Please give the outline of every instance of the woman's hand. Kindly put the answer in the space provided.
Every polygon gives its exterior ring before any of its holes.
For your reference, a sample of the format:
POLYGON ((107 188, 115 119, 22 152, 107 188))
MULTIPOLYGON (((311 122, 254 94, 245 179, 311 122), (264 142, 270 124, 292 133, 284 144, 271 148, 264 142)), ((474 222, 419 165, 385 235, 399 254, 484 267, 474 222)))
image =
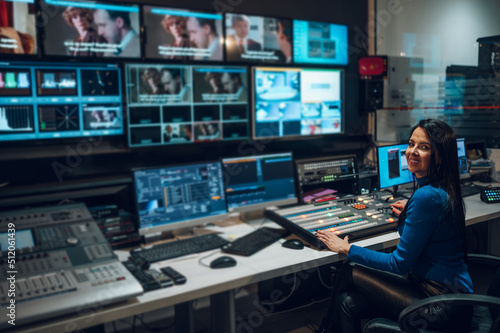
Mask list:
POLYGON ((348 235, 342 239, 335 234, 330 228, 325 230, 321 230, 316 233, 316 235, 324 244, 328 246, 328 248, 334 252, 346 254, 347 255, 351 246, 348 241, 348 235))
POLYGON ((404 199, 405 200, 398 200, 398 201, 391 204, 390 205, 391 208, 394 213, 399 216, 406 205, 408 200, 404 199))

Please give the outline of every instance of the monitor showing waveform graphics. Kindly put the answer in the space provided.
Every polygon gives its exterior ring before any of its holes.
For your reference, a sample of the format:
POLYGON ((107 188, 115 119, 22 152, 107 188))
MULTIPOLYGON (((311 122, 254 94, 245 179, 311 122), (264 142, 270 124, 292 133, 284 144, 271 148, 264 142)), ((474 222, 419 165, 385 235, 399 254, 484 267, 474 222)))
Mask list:
POLYGON ((0 65, 0 141, 23 141, 28 140, 74 138, 97 136, 119 135, 123 134, 123 119, 121 87, 121 74, 119 66, 114 64, 82 63, 16 62, 5 62, 0 65))
POLYGON ((247 71, 246 67, 224 66, 196 66, 153 64, 127 64, 126 69, 129 133, 129 145, 133 147, 180 144, 214 141, 240 140, 249 138, 247 78, 247 71))
POLYGON ((254 138, 273 137, 309 136, 327 134, 338 134, 343 132, 343 71, 338 69, 296 68, 253 67, 253 88, 254 138))
POLYGON ((267 207, 273 205, 278 205, 293 204, 297 203, 297 199, 295 191, 295 186, 292 153, 275 154, 232 158, 226 158, 222 160, 223 168, 223 174, 229 211, 249 211, 267 207))
POLYGON ((137 209, 139 217, 141 235, 190 227, 223 219, 227 213, 226 200, 222 178, 222 170, 220 161, 203 163, 147 169, 134 170, 133 175, 135 187, 137 209))
POLYGON ((387 188, 404 184, 409 183, 413 181, 413 175, 408 169, 408 165, 406 157, 406 150, 408 147, 408 143, 382 147, 378 147, 378 169, 380 185, 380 188, 387 188))

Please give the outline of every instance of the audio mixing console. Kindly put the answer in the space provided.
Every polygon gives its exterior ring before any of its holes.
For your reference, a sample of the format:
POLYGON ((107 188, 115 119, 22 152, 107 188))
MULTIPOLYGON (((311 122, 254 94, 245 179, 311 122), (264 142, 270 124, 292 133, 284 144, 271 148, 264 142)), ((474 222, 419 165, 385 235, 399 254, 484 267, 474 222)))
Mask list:
POLYGON ((266 216, 291 232, 302 238, 312 245, 318 248, 327 248, 324 244, 316 238, 315 233, 319 230, 328 229, 332 230, 341 237, 348 235, 350 240, 357 239, 397 229, 397 217, 393 215, 388 203, 385 200, 366 195, 337 200, 326 201, 314 204, 300 205, 273 210, 269 209, 265 211, 266 216))
POLYGON ((128 299, 143 293, 142 287, 125 267, 119 262, 84 203, 7 212, 0 212, 0 262, 2 268, 0 272, 0 315, 3 319, 0 324, 2 330, 13 325, 7 321, 14 319, 15 327, 69 313, 85 313, 109 304, 128 299))

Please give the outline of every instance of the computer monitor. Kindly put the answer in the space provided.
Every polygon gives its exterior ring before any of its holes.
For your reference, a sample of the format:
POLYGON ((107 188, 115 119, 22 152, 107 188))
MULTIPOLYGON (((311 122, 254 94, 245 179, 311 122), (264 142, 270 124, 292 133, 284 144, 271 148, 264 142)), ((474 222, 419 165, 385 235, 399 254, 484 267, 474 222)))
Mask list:
POLYGON ((133 178, 135 189, 140 235, 145 235, 188 228, 219 220, 224 219, 227 213, 226 199, 222 178, 221 162, 204 162, 201 163, 133 170, 133 178))
POLYGON ((340 25, 331 23, 293 20, 293 51, 294 63, 301 64, 345 65, 348 65, 348 29, 346 25, 340 25))
POLYGON ((458 155, 459 171, 459 176, 462 178, 467 178, 469 175, 469 168, 468 164, 467 151, 464 138, 457 138, 457 151, 458 155))
POLYGON ((274 63, 288 64, 292 63, 292 20, 288 19, 231 13, 225 13, 225 42, 226 60, 229 62, 241 62, 274 63))
POLYGON ((17 141, 47 139, 77 138, 82 137, 119 135, 123 134, 123 122, 120 67, 115 64, 83 63, 20 62, 2 62, 0 66, 0 141, 17 141))
POLYGON ((396 196, 397 186, 413 182, 413 174, 409 171, 406 156, 407 143, 404 144, 401 144, 388 146, 378 147, 378 164, 379 184, 381 189, 390 188, 394 188, 394 194, 396 196))
POLYGON ((239 66, 198 66, 151 64, 125 64, 126 76, 129 140, 130 147, 137 147, 194 143, 199 142, 241 140, 249 138, 247 79, 247 68, 239 66))
POLYGON ((253 138, 274 137, 310 136, 326 134, 339 134, 343 132, 343 70, 338 69, 316 68, 285 68, 253 67, 253 120, 254 124, 253 133, 253 138))
POLYGON ((38 53, 37 38, 37 31, 35 21, 36 16, 35 5, 35 0, 12 0, 8 1, 2 1, 2 6, 0 6, 0 16, 2 19, 0 30, 0 53, 3 57, 9 55, 18 57, 25 55, 35 55, 38 53))
POLYGON ((143 11, 145 38, 145 58, 158 59, 191 60, 206 61, 223 61, 223 39, 222 22, 223 18, 222 14, 196 11, 185 9, 179 9, 154 6, 144 6, 143 11))
POLYGON ((41 7, 41 24, 44 28, 43 50, 45 55, 94 58, 106 57, 113 58, 141 58, 139 11, 139 5, 135 4, 97 2, 93 1, 43 0, 39 3, 41 7))
POLYGON ((222 160, 223 168, 223 175, 229 212, 246 212, 260 209, 272 206, 276 206, 297 203, 295 188, 292 153, 273 154, 252 156, 244 156, 233 158, 225 158, 222 160))
POLYGON ((324 157, 296 160, 296 166, 300 199, 302 203, 320 202, 329 199, 335 199, 338 195, 353 194, 357 194, 359 177, 355 155, 344 155, 346 156, 324 157))

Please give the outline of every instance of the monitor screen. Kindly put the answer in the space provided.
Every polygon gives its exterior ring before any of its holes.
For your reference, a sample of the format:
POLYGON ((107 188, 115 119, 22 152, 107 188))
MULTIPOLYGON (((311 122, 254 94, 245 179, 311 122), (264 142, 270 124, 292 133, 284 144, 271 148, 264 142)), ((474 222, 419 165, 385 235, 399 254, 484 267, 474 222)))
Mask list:
POLYGON ((207 162, 203 163, 137 170, 132 171, 135 186, 136 202, 139 219, 139 231, 141 235, 195 226, 205 223, 223 219, 227 213, 226 200, 222 178, 221 162, 207 162))
POLYGON ((295 191, 295 186, 292 153, 275 154, 222 159, 225 188, 229 211, 248 211, 275 205, 293 204, 297 203, 295 191))
POLYGON ((246 67, 230 67, 171 65, 153 64, 127 64, 126 69, 129 133, 129 145, 133 147, 179 144, 198 142, 238 140, 249 138, 248 130, 247 71, 246 67))
POLYGON ((91 1, 41 0, 41 7, 45 39, 43 41, 45 55, 79 57, 141 58, 139 11, 139 6, 134 4, 107 3, 91 1))
POLYGON ((328 23, 294 20, 293 23, 293 55, 295 63, 306 64, 343 65, 348 65, 348 26, 328 23))
POLYGON ((255 62, 278 63, 292 63, 292 20, 258 16, 254 16, 230 13, 225 13, 225 42, 226 60, 230 62, 255 62))
POLYGON ((459 175, 461 176, 470 174, 469 173, 468 160, 467 155, 467 151, 464 138, 457 138, 457 151, 458 155, 459 171, 459 175))
POLYGON ((152 6, 143 6, 145 38, 145 58, 160 59, 191 60, 216 61, 223 61, 223 56, 222 45, 223 41, 222 20, 222 14, 200 12, 184 9, 177 9, 152 6))
POLYGON ((356 159, 355 155, 345 155, 347 156, 324 157, 300 160, 296 161, 298 184, 300 199, 303 203, 309 203, 325 201, 329 199, 333 199, 346 194, 357 194, 357 189, 358 175, 356 159))
POLYGON ((23 55, 34 55, 38 53, 37 46, 37 31, 35 21, 35 0, 10 0, 8 1, 2 1, 0 7, 0 54, 23 55))
POLYGON ((378 147, 378 169, 380 185, 380 188, 388 188, 394 186, 413 182, 413 175, 408 169, 408 165, 406 157, 406 150, 409 144, 405 143, 405 144, 394 145, 390 146, 378 147))
POLYGON ((116 64, 80 63, 16 62, 2 62, 0 66, 0 141, 17 141, 39 139, 62 138, 72 138, 92 136, 118 135, 123 134, 123 121, 121 87, 121 74, 120 69, 116 64))
POLYGON ((253 138, 274 137, 309 136, 315 135, 341 133, 343 129, 343 71, 338 69, 253 67, 253 89, 254 97, 253 111, 254 129, 253 138))

